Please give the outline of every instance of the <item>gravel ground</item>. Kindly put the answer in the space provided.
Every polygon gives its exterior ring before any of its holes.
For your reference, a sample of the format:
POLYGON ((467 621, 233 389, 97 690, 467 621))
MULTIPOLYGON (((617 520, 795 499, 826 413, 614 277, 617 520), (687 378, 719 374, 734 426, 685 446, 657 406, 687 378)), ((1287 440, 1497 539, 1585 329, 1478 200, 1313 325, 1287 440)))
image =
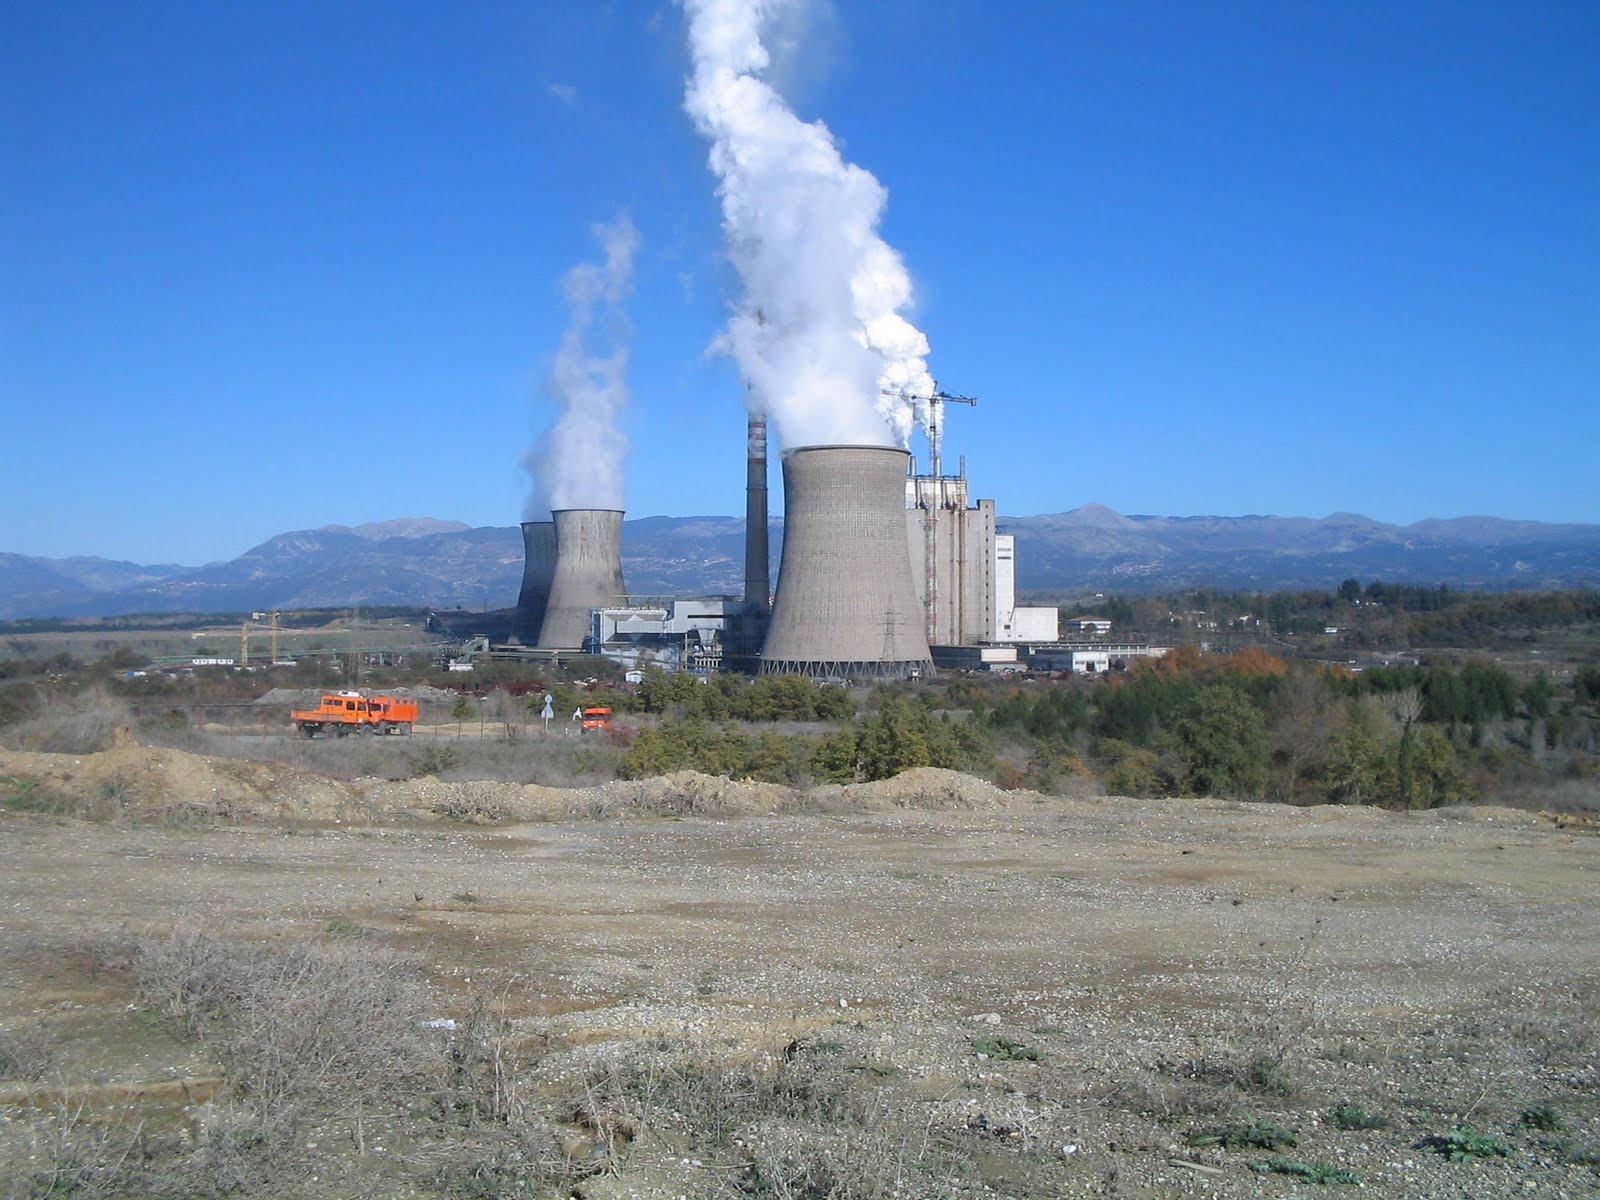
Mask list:
MULTIPOLYGON (((1338 1194, 1340 1187, 1255 1168, 1286 1159, 1354 1173, 1351 1190, 1389 1198, 1585 1196, 1600 1193, 1600 1162, 1599 842, 1585 826, 1487 807, 1409 814, 1197 801, 1039 798, 941 772, 806 794, 687 775, 570 793, 488 784, 345 784, 124 745, 102 756, 3 755, 0 776, 25 774, 88 800, 122 779, 122 814, 106 823, 32 813, 0 813, 0 1032, 44 1030, 55 1048, 50 1088, 172 1087, 219 1077, 208 1048, 141 1021, 124 974, 100 968, 99 944, 194 925, 267 946, 343 939, 402 951, 421 966, 440 1019, 456 1019, 486 988, 501 1004, 532 1095, 571 1096, 609 1069, 665 1079, 682 1060, 770 1069, 813 1052, 845 1064, 911 1181, 875 1192, 836 1185, 807 1195, 1238 1197, 1338 1194), (1452 1161, 1424 1141, 1465 1126, 1507 1151, 1452 1161), (1294 1131, 1294 1148, 1230 1148, 1205 1133, 1256 1126, 1294 1131), (1339 1129, 1331 1114, 1344 1103, 1383 1120, 1381 1129, 1339 1129), (945 1175, 918 1175, 918 1154, 943 1155, 945 1175)), ((706 1156, 685 1100, 568 1191, 448 1191, 419 1184, 450 1150, 425 1146, 398 1114, 352 1139, 313 1130, 295 1148, 296 1195, 786 1195, 728 1181, 742 1160, 794 1131, 745 1133, 706 1156)), ((43 1084, 0 1085, 0 1154, 38 1153, 23 1132, 43 1084)), ((552 1127, 569 1140, 587 1127, 551 1109, 552 1127)))

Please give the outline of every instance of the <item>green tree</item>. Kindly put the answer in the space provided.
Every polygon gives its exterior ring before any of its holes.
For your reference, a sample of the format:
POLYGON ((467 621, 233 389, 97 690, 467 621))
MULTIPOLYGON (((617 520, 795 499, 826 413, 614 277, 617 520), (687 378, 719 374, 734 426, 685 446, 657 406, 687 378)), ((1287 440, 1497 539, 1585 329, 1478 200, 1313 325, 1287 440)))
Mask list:
POLYGON ((458 694, 450 715, 458 724, 458 738, 462 735, 462 722, 476 714, 476 709, 464 691, 458 694))
POLYGON ((1144 798, 1163 794, 1164 789, 1159 767, 1159 757, 1155 752, 1113 739, 1104 739, 1096 745, 1096 756, 1100 763, 1099 777, 1108 794, 1144 798))
POLYGON ((812 768, 818 777, 834 782, 850 782, 883 779, 917 767, 963 768, 971 760, 977 743, 963 738, 950 720, 937 718, 925 707, 891 695, 885 697, 879 710, 857 725, 823 739, 812 757, 812 768))
POLYGON ((1422 725, 1407 730, 1401 741, 1405 744, 1406 766, 1400 777, 1400 788, 1390 801, 1397 807, 1423 809, 1467 802, 1473 798, 1474 790, 1461 772, 1456 749, 1446 736, 1436 728, 1422 725))
POLYGON ((1580 703, 1600 704, 1600 666, 1589 666, 1577 671, 1574 677, 1574 689, 1575 699, 1580 703))
POLYGON ((1530 718, 1536 720, 1546 720, 1552 715, 1554 703, 1554 689, 1547 678, 1540 676, 1527 684, 1521 691, 1521 701, 1530 718))
POLYGON ((1230 683, 1216 683, 1201 690, 1179 713, 1172 727, 1185 784, 1202 795, 1259 795, 1265 785, 1270 745, 1264 718, 1242 690, 1230 683))

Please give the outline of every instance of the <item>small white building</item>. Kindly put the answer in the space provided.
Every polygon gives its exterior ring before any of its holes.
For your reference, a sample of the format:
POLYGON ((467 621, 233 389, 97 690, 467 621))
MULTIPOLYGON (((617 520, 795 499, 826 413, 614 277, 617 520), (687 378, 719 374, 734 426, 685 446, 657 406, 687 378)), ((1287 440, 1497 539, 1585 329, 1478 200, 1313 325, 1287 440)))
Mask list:
POLYGON ((1067 618, 1064 623, 1069 634, 1075 633, 1080 635, 1093 636, 1105 636, 1109 634, 1112 628, 1112 621, 1107 618, 1088 616, 1067 618))
POLYGON ((1110 669, 1109 652, 1102 650, 1075 650, 1068 652, 1068 668, 1072 674, 1103 674, 1110 669))

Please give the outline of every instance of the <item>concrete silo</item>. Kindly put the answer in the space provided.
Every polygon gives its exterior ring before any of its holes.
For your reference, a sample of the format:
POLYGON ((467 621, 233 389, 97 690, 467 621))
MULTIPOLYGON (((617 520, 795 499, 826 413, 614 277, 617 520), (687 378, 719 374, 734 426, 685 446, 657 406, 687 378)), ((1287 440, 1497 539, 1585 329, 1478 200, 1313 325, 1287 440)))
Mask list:
POLYGON ((591 631, 591 609, 620 604, 625 591, 621 567, 620 543, 624 513, 620 510, 590 509, 570 509, 553 511, 556 553, 547 607, 537 642, 540 649, 580 649, 591 631))
POLYGON ((762 671, 900 679, 932 666, 923 612, 915 594, 907 545, 905 506, 906 451, 897 448, 860 446, 814 446, 784 453, 785 531, 776 597, 763 653, 762 671))
POLYGON ((554 521, 530 521, 521 523, 525 554, 524 569, 512 632, 513 641, 531 646, 537 641, 545 615, 556 563, 556 539, 554 521))

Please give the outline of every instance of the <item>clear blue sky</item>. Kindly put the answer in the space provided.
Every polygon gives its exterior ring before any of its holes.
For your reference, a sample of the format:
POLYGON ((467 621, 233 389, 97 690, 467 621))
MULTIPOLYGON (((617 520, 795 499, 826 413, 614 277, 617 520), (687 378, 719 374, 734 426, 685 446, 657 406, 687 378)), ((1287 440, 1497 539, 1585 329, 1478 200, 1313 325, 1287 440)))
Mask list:
MULTIPOLYGON (((839 1, 784 64, 785 89, 802 117, 820 117, 891 193, 883 232, 914 273, 935 376, 983 404, 950 412, 947 453, 966 453, 977 491, 1019 516, 1099 502, 1128 513, 1322 515, 1342 509, 1396 522, 1479 513, 1554 521, 1600 522, 1600 3, 1119 2, 839 1)), ((420 515, 507 526, 519 520, 527 481, 518 459, 543 420, 538 388, 565 326, 559 278, 595 250, 589 226, 626 210, 639 228, 627 504, 631 516, 742 511, 744 413, 732 366, 705 356, 732 291, 705 148, 682 111, 683 18, 671 3, 3 0, 0 41, 0 551, 195 563, 232 556, 283 530, 420 515)))

